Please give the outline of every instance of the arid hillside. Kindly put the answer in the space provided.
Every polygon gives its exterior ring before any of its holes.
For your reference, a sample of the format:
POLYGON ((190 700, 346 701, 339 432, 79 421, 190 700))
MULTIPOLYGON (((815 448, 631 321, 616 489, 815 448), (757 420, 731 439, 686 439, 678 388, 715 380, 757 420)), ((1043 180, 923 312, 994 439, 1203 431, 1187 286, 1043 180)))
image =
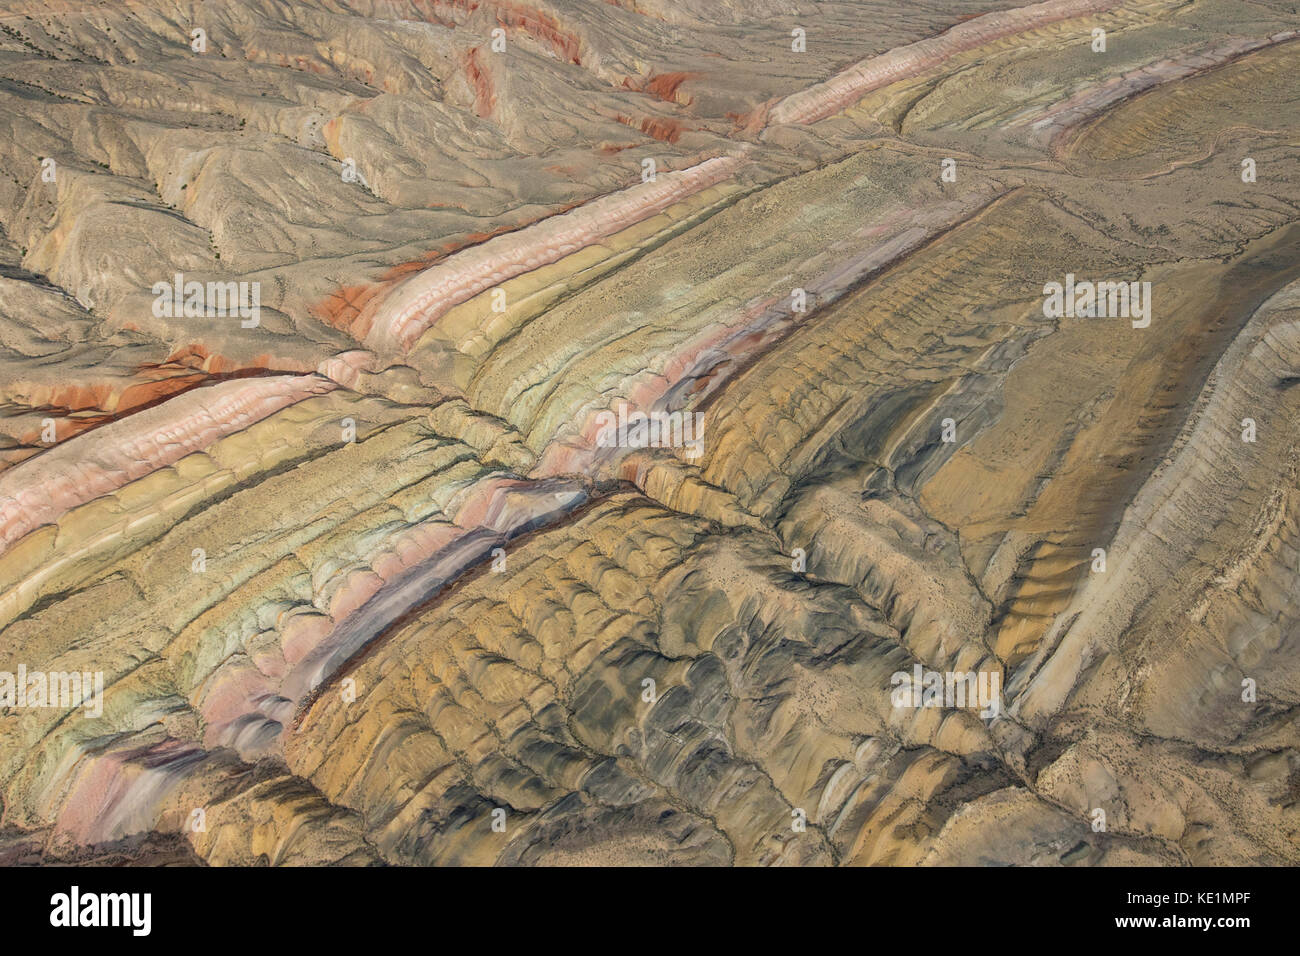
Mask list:
POLYGON ((0 0, 0 863, 335 864, 1297 865, 1300 854, 1300 11, 1295 0, 215 0, 0 0))

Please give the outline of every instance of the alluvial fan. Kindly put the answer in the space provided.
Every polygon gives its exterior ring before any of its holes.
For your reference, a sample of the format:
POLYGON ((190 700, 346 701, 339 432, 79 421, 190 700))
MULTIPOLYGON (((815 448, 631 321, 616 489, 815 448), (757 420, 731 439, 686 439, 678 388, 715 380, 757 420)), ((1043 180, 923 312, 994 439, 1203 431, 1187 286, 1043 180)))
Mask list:
POLYGON ((1300 13, 1288 0, 310 0, 0 0, 0 863, 1143 865, 1300 864, 1300 81, 1300 13))

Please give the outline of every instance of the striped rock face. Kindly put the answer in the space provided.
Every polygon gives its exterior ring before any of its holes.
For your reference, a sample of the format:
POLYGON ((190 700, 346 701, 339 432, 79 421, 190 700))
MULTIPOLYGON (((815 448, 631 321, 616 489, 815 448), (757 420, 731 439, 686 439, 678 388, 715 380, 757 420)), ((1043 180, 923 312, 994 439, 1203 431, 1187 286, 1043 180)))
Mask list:
POLYGON ((1298 864, 1300 570, 1300 35, 1293 3, 1269 0, 1052 0, 579 2, 575 0, 0 1, 0 707, 0 863, 421 864, 1298 864))

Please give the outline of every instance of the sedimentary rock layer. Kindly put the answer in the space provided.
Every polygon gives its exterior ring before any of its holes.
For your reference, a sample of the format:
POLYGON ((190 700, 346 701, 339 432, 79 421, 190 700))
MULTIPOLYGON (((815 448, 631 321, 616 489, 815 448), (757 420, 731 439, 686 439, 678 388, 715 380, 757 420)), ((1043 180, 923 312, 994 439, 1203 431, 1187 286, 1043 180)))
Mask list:
POLYGON ((0 807, 0 861, 20 863, 926 865, 1295 864, 1300 858, 1296 561, 1300 327, 1300 113, 1295 10, 1284 2, 1117 0, 724 3, 150 2, 115 4, 0 4, 0 807))

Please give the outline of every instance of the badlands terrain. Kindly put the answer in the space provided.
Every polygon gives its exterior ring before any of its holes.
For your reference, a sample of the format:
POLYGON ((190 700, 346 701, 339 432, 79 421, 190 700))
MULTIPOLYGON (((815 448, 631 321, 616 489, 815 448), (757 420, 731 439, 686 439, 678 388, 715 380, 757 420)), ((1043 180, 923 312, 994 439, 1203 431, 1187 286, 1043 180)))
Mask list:
POLYGON ((311 0, 0 0, 0 863, 298 864, 1295 865, 1300 859, 1300 8, 1294 0, 311 0), (966 675, 979 675, 980 700, 952 698, 966 675))

